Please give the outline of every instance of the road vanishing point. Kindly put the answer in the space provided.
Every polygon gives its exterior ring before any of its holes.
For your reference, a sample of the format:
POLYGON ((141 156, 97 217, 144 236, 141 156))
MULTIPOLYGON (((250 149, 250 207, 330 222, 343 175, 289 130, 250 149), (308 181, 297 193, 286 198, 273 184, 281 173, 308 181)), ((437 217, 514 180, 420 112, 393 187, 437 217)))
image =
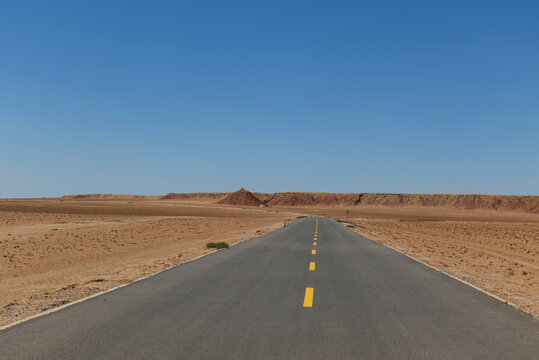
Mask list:
POLYGON ((533 317, 387 247, 358 235, 332 219, 311 217, 298 220, 279 230, 172 268, 146 279, 0 331, 0 359, 325 359, 537 359, 539 355, 539 324, 533 317))

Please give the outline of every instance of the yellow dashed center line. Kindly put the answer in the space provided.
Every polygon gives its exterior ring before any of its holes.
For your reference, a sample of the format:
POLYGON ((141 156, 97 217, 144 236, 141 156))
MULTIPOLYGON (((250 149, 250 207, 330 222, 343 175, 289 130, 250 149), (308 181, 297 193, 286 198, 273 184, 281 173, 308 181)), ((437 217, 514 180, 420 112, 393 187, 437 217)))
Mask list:
POLYGON ((313 301, 313 297, 314 289, 311 287, 307 287, 305 293, 303 307, 312 307, 313 301))
MULTIPOLYGON (((314 288, 310 287, 307 287, 305 291, 305 295, 304 300, 303 307, 312 307, 313 303, 314 292, 314 288)), ((318 227, 318 223, 319 219, 317 216, 316 221, 316 222, 314 238, 313 246, 317 246, 318 227)), ((310 262, 309 265, 309 271, 315 271, 315 262, 310 262)), ((312 248, 311 253, 312 255, 316 255, 316 250, 312 248)))

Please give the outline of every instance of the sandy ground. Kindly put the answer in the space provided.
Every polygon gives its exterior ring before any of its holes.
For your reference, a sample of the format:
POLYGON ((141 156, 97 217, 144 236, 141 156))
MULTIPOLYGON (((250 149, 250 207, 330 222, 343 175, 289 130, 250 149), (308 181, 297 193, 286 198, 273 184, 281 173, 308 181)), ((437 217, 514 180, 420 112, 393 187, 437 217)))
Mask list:
MULTIPOLYGON (((507 300, 516 307, 539 318, 539 285, 536 280, 539 270, 539 215, 514 212, 497 212, 477 210, 456 210, 446 211, 438 209, 395 209, 374 207, 350 212, 349 221, 355 231, 373 240, 389 245, 434 267, 471 283, 507 300)), ((313 212, 325 213, 338 219, 346 220, 346 209, 317 209, 313 212)))
POLYGON ((282 226, 285 221, 295 218, 295 214, 255 209, 232 209, 225 207, 184 206, 178 203, 139 202, 95 201, 71 201, 33 200, 33 201, 0 201, 0 326, 66 303, 131 281, 181 263, 210 251, 205 249, 205 243, 215 241, 226 241, 231 244, 266 233, 282 226))
POLYGON ((301 213, 311 213, 347 220, 355 226, 354 230, 376 241, 387 244, 444 271, 509 300, 518 308, 539 317, 539 286, 536 279, 539 269, 539 215, 515 211, 471 210, 377 206, 367 206, 359 208, 327 207, 264 209, 217 205, 203 199, 171 200, 157 200, 153 197, 133 198, 114 199, 0 200, 0 326, 77 299, 148 275, 208 252, 203 245, 211 241, 226 241, 233 243, 271 231, 301 213))

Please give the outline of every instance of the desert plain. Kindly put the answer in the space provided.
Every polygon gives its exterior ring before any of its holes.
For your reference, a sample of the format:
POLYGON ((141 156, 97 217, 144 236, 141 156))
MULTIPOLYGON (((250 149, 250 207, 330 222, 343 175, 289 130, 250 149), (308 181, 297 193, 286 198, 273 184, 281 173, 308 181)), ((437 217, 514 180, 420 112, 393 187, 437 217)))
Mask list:
POLYGON ((215 250, 206 249, 206 243, 225 241, 231 244, 261 235, 283 226, 299 216, 316 215, 333 217, 360 234, 389 246, 504 299, 517 308, 539 317, 539 287, 536 281, 539 264, 539 215, 537 211, 537 197, 515 198, 473 198, 472 205, 462 203, 461 198, 444 197, 442 202, 402 197, 406 202, 395 203, 395 197, 382 196, 372 197, 358 196, 371 199, 361 205, 354 194, 334 197, 330 194, 292 193, 276 195, 255 193, 242 190, 236 193, 169 194, 165 196, 105 195, 79 195, 50 199, 0 199, 0 327, 84 297, 128 283, 215 250))
POLYGON ((231 244, 275 230, 298 215, 288 212, 250 208, 234 208, 223 206, 207 206, 204 200, 197 205, 180 203, 176 201, 158 201, 153 197, 119 197, 16 200, 0 200, 0 326, 5 325, 87 296, 128 283, 215 250, 206 250, 205 243, 225 241, 231 244))

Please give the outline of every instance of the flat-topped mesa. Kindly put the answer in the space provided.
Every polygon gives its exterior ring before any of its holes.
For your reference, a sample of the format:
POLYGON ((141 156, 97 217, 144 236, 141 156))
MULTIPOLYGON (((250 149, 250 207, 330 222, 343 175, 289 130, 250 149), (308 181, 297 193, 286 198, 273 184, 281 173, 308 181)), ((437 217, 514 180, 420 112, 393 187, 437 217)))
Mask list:
POLYGON ((173 199, 179 200, 202 199, 219 199, 224 197, 230 193, 201 192, 200 193, 169 193, 161 198, 161 200, 175 200, 173 199))
POLYGON ((230 194, 223 199, 217 202, 219 204, 233 205, 254 206, 262 206, 265 204, 251 192, 242 188, 235 192, 230 194))
POLYGON ((539 196, 533 195, 499 195, 477 194, 417 194, 395 193, 330 193, 308 192, 254 193, 242 189, 234 193, 202 193, 180 194, 173 193, 166 195, 161 199, 194 200, 200 200, 222 204, 245 206, 267 206, 275 208, 300 207, 358 207, 371 206, 394 207, 434 207, 452 209, 477 209, 497 211, 518 211, 539 214, 539 196))
POLYGON ((509 195, 456 194, 413 194, 391 193, 324 193, 302 192, 284 192, 261 197, 265 204, 274 207, 307 207, 344 206, 348 207, 369 206, 410 207, 440 207, 452 209, 476 209, 506 211, 520 211, 539 214, 539 196, 509 195))

